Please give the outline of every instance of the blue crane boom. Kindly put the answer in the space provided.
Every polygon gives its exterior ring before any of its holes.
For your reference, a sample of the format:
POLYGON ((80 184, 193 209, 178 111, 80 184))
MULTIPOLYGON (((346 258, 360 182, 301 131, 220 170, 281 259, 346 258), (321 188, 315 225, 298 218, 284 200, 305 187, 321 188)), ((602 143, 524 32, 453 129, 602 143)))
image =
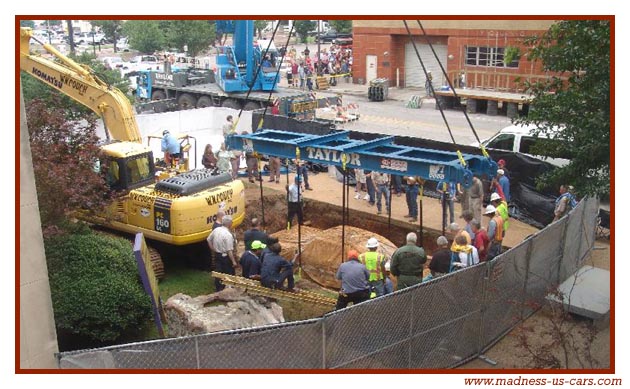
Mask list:
MULTIPOLYGON (((223 33, 233 33, 233 45, 219 47, 216 63, 216 82, 224 92, 246 92, 252 87, 251 91, 275 91, 278 80, 278 72, 273 61, 269 61, 273 66, 259 66, 265 62, 263 57, 265 48, 254 45, 254 20, 218 20, 217 25, 217 31, 223 33)), ((269 53, 269 58, 276 53, 269 53)))
POLYGON ((495 177, 497 169, 497 163, 487 157, 468 154, 461 154, 467 166, 462 166, 458 154, 454 152, 397 145, 393 143, 395 137, 387 136, 368 141, 349 139, 350 131, 339 131, 322 136, 266 129, 251 134, 231 135, 228 140, 229 147, 239 150, 244 142, 250 143, 255 152, 286 158, 298 158, 307 161, 350 168, 356 168, 406 176, 417 176, 427 180, 459 183, 465 188, 469 188, 472 184, 473 175, 495 177))

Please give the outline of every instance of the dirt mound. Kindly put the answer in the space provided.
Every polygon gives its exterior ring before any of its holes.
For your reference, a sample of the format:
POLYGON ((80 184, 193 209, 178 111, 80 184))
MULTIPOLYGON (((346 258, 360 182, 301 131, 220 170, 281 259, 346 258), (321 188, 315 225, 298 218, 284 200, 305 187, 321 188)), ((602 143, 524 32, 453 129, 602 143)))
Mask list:
MULTIPOLYGON (((379 241, 379 252, 390 258, 396 249, 395 245, 387 239, 372 232, 351 226, 345 226, 345 243, 343 256, 341 251, 342 239, 342 227, 338 226, 323 230, 310 227, 302 226, 302 268, 307 277, 320 285, 330 288, 340 288, 340 282, 335 278, 337 270, 341 263, 346 260, 346 254, 348 250, 353 249, 360 253, 366 252, 365 244, 369 238, 374 237, 379 241)), ((272 235, 279 238, 283 248, 281 255, 288 259, 292 258, 297 248, 297 225, 289 231, 285 230, 272 235)))

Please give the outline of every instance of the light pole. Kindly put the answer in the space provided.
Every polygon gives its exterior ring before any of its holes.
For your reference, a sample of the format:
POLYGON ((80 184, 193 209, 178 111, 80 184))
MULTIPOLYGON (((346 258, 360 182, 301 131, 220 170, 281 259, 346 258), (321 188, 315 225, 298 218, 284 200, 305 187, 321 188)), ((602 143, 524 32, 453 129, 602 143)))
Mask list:
POLYGON ((317 53, 317 75, 321 77, 321 63, 320 44, 320 20, 317 20, 317 42, 318 46, 317 53))
POLYGON ((94 27, 91 28, 91 32, 93 43, 93 51, 95 58, 96 56, 96 49, 95 38, 95 34, 94 27))

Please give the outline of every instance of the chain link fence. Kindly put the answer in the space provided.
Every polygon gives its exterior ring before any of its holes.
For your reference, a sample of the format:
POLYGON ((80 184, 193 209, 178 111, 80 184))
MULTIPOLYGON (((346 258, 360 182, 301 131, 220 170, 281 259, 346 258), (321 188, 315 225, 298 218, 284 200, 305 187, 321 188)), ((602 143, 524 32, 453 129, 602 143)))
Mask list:
POLYGON ((577 270, 594 246, 599 205, 597 199, 584 200, 564 218, 528 237, 517 246, 490 261, 342 310, 332 312, 320 318, 271 326, 152 341, 58 354, 59 367, 63 369, 311 369, 395 369, 452 368, 475 358, 492 346, 520 322, 535 312, 551 290, 577 270))

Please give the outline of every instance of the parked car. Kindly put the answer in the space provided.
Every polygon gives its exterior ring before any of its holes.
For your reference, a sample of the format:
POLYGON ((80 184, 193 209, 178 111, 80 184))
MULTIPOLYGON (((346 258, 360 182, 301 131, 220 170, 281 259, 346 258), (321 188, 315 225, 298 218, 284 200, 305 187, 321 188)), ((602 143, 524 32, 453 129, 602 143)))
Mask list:
POLYGON ((107 42, 104 34, 96 32, 85 32, 78 35, 77 37, 75 34, 74 42, 77 44, 106 44, 107 42))
POLYGON ((352 38, 352 34, 348 33, 337 33, 337 31, 331 29, 326 32, 322 34, 321 34, 317 37, 317 41, 320 43, 328 43, 326 42, 332 43, 335 39, 342 38, 352 38))
MULTIPOLYGON (((563 166, 569 163, 569 156, 566 158, 553 158, 546 156, 532 154, 531 148, 536 142, 538 138, 548 139, 546 135, 541 133, 538 137, 533 135, 533 130, 537 128, 535 125, 511 125, 504 128, 489 138, 481 142, 487 149, 496 149, 510 151, 517 153, 521 153, 544 161, 556 166, 563 166)), ((564 142, 560 138, 556 137, 550 141, 555 142, 564 142)), ((479 142, 475 142, 473 146, 479 146, 479 142)))
POLYGON ((352 49, 353 39, 351 38, 337 38, 333 40, 333 44, 337 45, 340 49, 352 49))

